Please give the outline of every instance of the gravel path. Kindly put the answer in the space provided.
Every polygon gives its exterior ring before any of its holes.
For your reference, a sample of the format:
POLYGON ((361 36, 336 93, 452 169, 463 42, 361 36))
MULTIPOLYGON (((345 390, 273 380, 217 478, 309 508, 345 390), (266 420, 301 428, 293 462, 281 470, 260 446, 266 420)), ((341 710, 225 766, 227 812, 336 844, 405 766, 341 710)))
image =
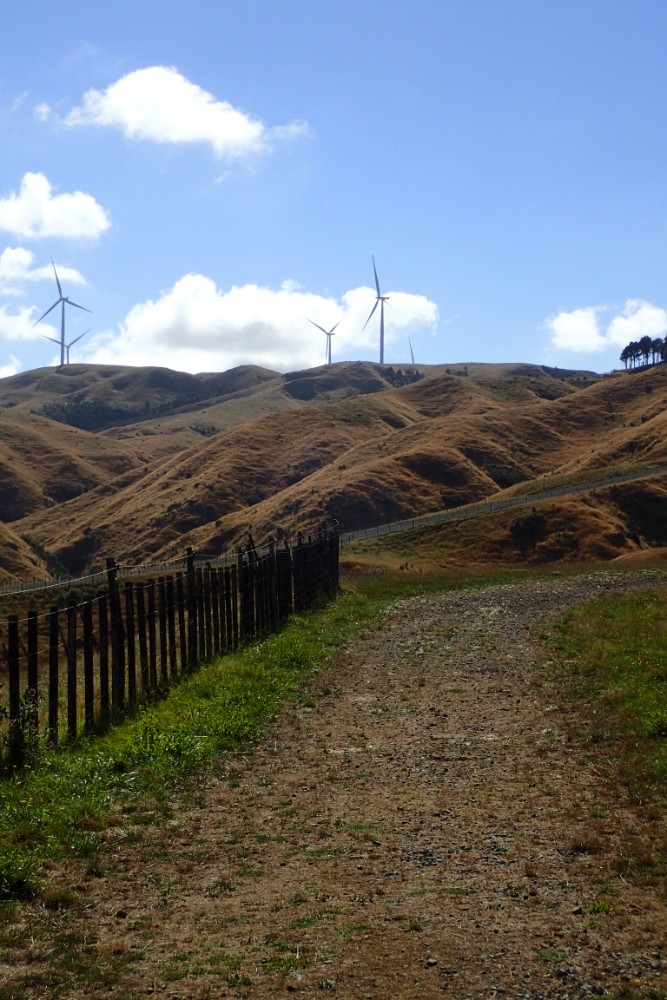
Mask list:
MULTIPOLYGON (((538 637, 549 617, 584 599, 632 583, 627 575, 607 573, 416 598, 399 602, 388 612, 383 628, 365 636, 321 670, 305 700, 288 708, 252 756, 233 759, 226 777, 207 788, 198 807, 111 847, 102 877, 83 877, 79 888, 88 908, 78 924, 78 943, 121 970, 118 986, 103 989, 104 996, 265 997, 287 993, 348 998, 557 998, 648 996, 650 988, 667 990, 665 900, 619 874, 618 859, 630 837, 635 845, 650 837, 650 824, 608 791, 597 748, 573 738, 547 680, 545 654, 538 637)), ((650 574, 633 578, 642 586, 654 582, 650 574)))

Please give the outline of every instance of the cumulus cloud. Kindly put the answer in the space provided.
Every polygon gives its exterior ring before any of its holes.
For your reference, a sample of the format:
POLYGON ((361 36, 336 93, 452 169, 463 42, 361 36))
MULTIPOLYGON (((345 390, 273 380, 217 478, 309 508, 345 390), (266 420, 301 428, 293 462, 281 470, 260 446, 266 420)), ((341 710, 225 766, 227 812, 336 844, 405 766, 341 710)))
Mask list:
MULTIPOLYGON (((341 301, 308 292, 289 280, 277 290, 252 284, 233 287, 227 291, 217 288, 214 281, 201 274, 187 274, 159 298, 138 304, 127 314, 118 331, 99 335, 81 348, 86 361, 97 363, 119 363, 138 366, 158 364, 189 372, 225 370, 238 365, 252 364, 283 371, 310 367, 325 363, 326 340, 307 320, 329 329, 341 319, 332 343, 334 359, 355 358, 377 348, 380 329, 372 322, 362 334, 361 329, 374 302, 374 292, 366 287, 343 294, 341 301)), ((438 317, 436 305, 423 296, 389 292, 391 299, 385 310, 385 340, 387 348, 417 329, 434 330, 438 317)))
POLYGON ((19 192, 12 191, 0 200, 0 228, 24 239, 58 238, 79 239, 95 239, 110 227, 111 223, 107 212, 91 195, 78 191, 71 193, 56 194, 45 174, 28 172, 23 176, 19 192))
POLYGON ((640 299, 628 299, 623 307, 604 325, 602 319, 603 315, 611 313, 612 309, 607 306, 590 306, 568 311, 562 311, 546 320, 544 326, 551 335, 552 346, 560 349, 578 353, 591 353, 624 346, 633 341, 638 341, 642 336, 661 337, 667 335, 667 310, 640 299))
MULTIPOLYGON (((19 297, 25 294, 27 286, 34 282, 48 280, 51 287, 39 309, 35 305, 12 308, 6 303, 0 305, 0 339, 11 342, 35 341, 44 337, 48 339, 59 339, 59 330, 47 320, 35 325, 44 308, 52 304, 57 297, 57 290, 54 277, 53 264, 49 263, 38 267, 34 266, 34 254, 27 249, 7 247, 0 255, 0 294, 19 297)), ((58 263, 57 268, 60 280, 85 285, 85 278, 75 269, 58 263)), ((50 314, 51 318, 59 315, 57 310, 50 314)))
POLYGON ((559 349, 582 353, 591 352, 603 349, 608 345, 600 326, 600 314, 604 308, 599 306, 589 306, 570 311, 562 311, 555 315, 548 318, 545 322, 545 328, 551 333, 553 345, 559 349))
POLYGON ((21 361, 13 355, 9 354, 9 363, 5 365, 0 365, 0 378, 8 377, 17 374, 21 369, 21 361))
POLYGON ((620 315, 615 316, 610 323, 607 330, 607 337, 616 346, 623 347, 633 341, 637 341, 646 335, 653 338, 664 337, 667 332, 667 311, 642 300, 636 299, 629 299, 626 303, 620 315))
POLYGON ((219 99, 187 79, 173 67, 153 66, 131 72, 103 90, 91 89, 84 95, 82 104, 72 110, 64 121, 70 126, 93 125, 114 127, 121 130, 127 138, 150 140, 160 143, 205 143, 210 145, 218 158, 238 159, 267 150, 274 139, 292 138, 307 132, 305 123, 294 123, 270 129, 265 124, 219 99))
POLYGON ((9 341, 26 341, 39 339, 41 334, 53 335, 57 332, 54 327, 45 324, 41 325, 39 330, 34 327, 36 317, 34 307, 21 307, 16 311, 10 311, 7 305, 3 303, 0 307, 0 337, 9 341))
MULTIPOLYGON (((19 247, 6 247, 0 254, 0 293, 13 296, 21 296, 25 294, 27 284, 48 279, 54 281, 53 267, 51 263, 38 267, 33 267, 35 256, 32 251, 19 247)), ((58 275, 60 279, 79 284, 85 284, 85 279, 76 269, 58 264, 58 275)))

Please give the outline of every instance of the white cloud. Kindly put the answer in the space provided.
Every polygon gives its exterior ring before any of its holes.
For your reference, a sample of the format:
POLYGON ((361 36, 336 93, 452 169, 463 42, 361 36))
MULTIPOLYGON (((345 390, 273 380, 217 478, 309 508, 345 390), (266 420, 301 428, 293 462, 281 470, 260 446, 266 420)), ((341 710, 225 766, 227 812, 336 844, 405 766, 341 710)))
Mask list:
POLYGON ((620 312, 612 318, 604 329, 601 324, 601 315, 612 310, 606 306, 590 306, 568 311, 562 311, 546 320, 544 326, 550 333, 553 347, 577 353, 600 352, 612 348, 623 347, 630 342, 639 340, 642 336, 661 337, 667 335, 667 310, 640 299, 628 299, 620 312))
MULTIPOLYGON (((35 326, 36 322, 42 314, 44 307, 48 308, 58 297, 52 262, 37 268, 33 266, 34 254, 27 249, 7 247, 0 255, 0 293, 17 297, 25 294, 25 287, 28 283, 47 280, 51 286, 51 290, 39 309, 33 305, 11 311, 7 304, 0 305, 0 338, 10 342, 39 340, 44 337, 59 339, 59 330, 47 319, 35 326)), ((57 264, 59 280, 85 285, 85 279, 76 269, 57 264)), ((51 319, 60 315, 55 309, 50 315, 51 319)))
MULTIPOLYGON (((438 310, 435 304, 423 296, 400 292, 388 292, 382 291, 389 299, 384 308, 385 349, 399 343, 407 338, 411 332, 424 328, 434 331, 438 321, 438 310)), ((365 326, 376 300, 376 292, 367 287, 361 287, 345 293, 342 298, 346 313, 345 330, 341 324, 342 341, 338 345, 348 350, 358 348, 370 349, 379 344, 380 318, 380 304, 377 308, 369 323, 365 326)))
POLYGON ((34 117, 41 122, 46 122, 49 118, 51 114, 51 107, 46 103, 41 103, 36 105, 33 111, 34 117))
MULTIPOLYGON (((82 350, 86 361, 105 364, 150 365, 158 364, 189 372, 225 370, 238 365, 253 364, 276 370, 295 370, 324 364, 326 340, 307 320, 312 320, 328 330, 341 319, 332 343, 334 359, 356 358, 378 348, 380 326, 374 327, 375 317, 362 335, 361 330, 374 301, 374 292, 366 287, 343 294, 341 302, 305 291, 293 282, 287 281, 277 290, 251 284, 220 291, 211 279, 200 274, 187 274, 158 299, 138 304, 129 312, 118 331, 95 336, 82 350)), ((388 347, 418 328, 434 329, 437 319, 437 306, 422 296, 388 292, 392 299, 385 309, 385 339, 388 347)))
POLYGON ((92 89, 85 94, 81 105, 73 109, 64 121, 69 125, 98 125, 119 128, 127 138, 151 140, 160 143, 209 143, 218 157, 231 159, 244 157, 267 150, 273 139, 291 138, 308 132, 304 123, 294 123, 270 129, 260 121, 222 101, 187 79, 172 67, 154 66, 129 73, 103 91, 92 89))
POLYGON ((23 176, 19 193, 13 192, 0 200, 0 228, 26 239, 47 238, 94 239, 111 226, 107 212, 91 196, 80 191, 54 195, 52 185, 43 173, 28 173, 23 176))
POLYGON ((2 304, 0 308, 0 337, 9 341, 19 341, 38 340, 43 333, 51 337, 57 333, 54 327, 47 324, 40 324, 39 330, 34 327, 36 317, 34 307, 21 307, 15 312, 9 312, 7 305, 2 304))
POLYGON ((11 109, 12 114, 16 112, 21 108, 28 98, 30 94, 30 90, 25 90, 16 97, 13 103, 11 109))
POLYGON ((13 355, 9 354, 9 364, 2 366, 0 364, 0 378, 9 377, 18 373, 21 369, 21 361, 13 355))
POLYGON ((570 312, 562 311, 546 320, 544 326, 551 333, 553 345, 557 348, 579 353, 593 352, 603 349, 608 345, 599 323, 599 316, 604 308, 596 305, 577 309, 570 312))
MULTIPOLYGON (((6 247, 0 254, 0 293, 7 295, 18 296, 25 295, 25 284, 47 279, 54 281, 53 267, 51 263, 35 268, 33 264, 35 256, 33 252, 23 248, 6 247)), ((59 264, 57 267, 60 280, 81 284, 85 284, 85 279, 76 269, 59 264)))
POLYGON ((622 313, 614 318, 609 325, 607 332, 607 339, 616 346, 623 347, 633 341, 637 341, 646 335, 653 338, 664 337, 667 332, 667 311, 642 300, 636 299, 626 300, 622 313))

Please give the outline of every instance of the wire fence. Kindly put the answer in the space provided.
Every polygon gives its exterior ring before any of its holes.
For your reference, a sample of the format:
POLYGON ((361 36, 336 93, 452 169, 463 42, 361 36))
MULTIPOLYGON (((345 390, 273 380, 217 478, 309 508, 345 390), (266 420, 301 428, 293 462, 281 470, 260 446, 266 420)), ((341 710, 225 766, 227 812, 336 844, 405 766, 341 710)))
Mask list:
MULTIPOLYGON (((291 615, 311 609, 336 595, 339 587, 339 538, 337 526, 279 545, 273 541, 257 549, 251 539, 244 552, 211 560, 190 551, 180 563, 131 569, 120 567, 110 558, 105 572, 66 583, 99 590, 82 600, 38 609, 26 600, 27 611, 8 615, 5 626, 0 625, 0 712, 3 716, 8 757, 19 757, 27 726, 51 745, 75 740, 83 733, 103 732, 111 722, 135 711, 138 705, 164 693, 176 679, 196 669, 200 664, 230 652, 282 626, 291 615)), ((45 598, 44 587, 31 590, 33 605, 45 598)))
POLYGON ((340 533, 340 543, 382 536, 436 525, 452 521, 458 521, 509 508, 535 504, 546 499, 588 491, 624 482, 667 474, 667 466, 662 465, 654 468, 623 473, 616 473, 594 480, 580 480, 561 478, 548 480, 540 490, 495 499, 491 498, 468 504, 433 512, 429 514, 363 529, 340 533))

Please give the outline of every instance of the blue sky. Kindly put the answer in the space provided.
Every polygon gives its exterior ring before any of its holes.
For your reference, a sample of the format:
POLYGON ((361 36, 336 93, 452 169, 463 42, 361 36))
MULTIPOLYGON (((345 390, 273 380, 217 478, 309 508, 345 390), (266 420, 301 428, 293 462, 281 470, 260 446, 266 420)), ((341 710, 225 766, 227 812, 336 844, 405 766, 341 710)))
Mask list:
POLYGON ((522 361, 603 371, 619 366, 618 354, 628 340, 667 334, 667 127, 667 3, 662 0, 343 0, 194 0, 22 1, 3 10, 0 78, 0 376, 58 362, 59 348, 41 335, 59 338, 59 307, 34 326, 58 296, 50 259, 54 260, 65 296, 91 310, 66 309, 66 336, 72 361, 159 365, 187 371, 220 371, 247 362, 287 371, 324 363, 326 340, 307 320, 335 329, 332 360, 379 359, 379 309, 362 329, 375 300, 372 254, 386 303, 385 361, 425 363, 522 361))

